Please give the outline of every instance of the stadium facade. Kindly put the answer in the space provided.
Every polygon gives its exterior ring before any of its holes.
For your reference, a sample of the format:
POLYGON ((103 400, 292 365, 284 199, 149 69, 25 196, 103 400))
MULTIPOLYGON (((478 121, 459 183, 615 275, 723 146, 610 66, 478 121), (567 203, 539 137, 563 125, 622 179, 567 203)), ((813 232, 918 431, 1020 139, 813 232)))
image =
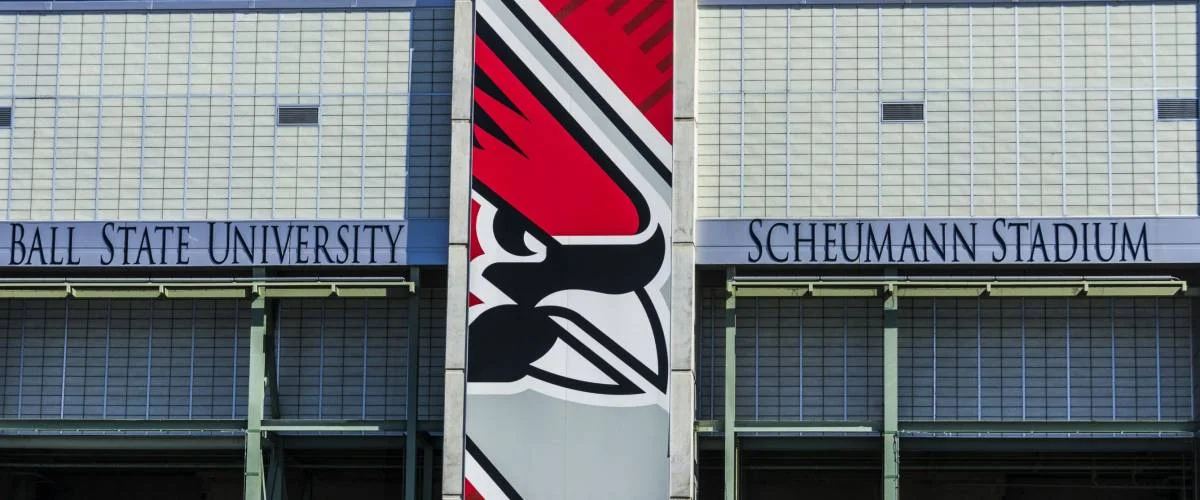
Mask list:
POLYGON ((143 498, 744 499, 821 498, 1198 498, 1195 266, 1200 260, 1196 2, 915 2, 707 0, 58 0, 0 2, 0 187, 5 194, 0 232, 0 498, 143 498))

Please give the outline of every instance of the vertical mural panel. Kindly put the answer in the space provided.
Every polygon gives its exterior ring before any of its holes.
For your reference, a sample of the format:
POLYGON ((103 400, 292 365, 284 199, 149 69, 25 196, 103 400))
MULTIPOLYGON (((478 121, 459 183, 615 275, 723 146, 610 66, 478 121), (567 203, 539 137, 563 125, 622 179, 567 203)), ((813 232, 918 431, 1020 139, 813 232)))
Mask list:
POLYGON ((475 66, 466 423, 465 491, 467 499, 660 499, 667 498, 669 253, 672 80, 672 4, 664 0, 476 0, 475 66))

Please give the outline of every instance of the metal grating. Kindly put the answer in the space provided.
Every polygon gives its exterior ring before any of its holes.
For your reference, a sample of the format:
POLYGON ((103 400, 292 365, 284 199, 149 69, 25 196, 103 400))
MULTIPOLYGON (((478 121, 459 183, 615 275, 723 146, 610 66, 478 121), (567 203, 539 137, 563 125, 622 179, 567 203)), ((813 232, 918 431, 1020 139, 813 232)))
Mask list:
POLYGON ((277 124, 282 126, 289 125, 317 125, 319 120, 319 106, 279 106, 277 109, 277 124))
POLYGON ((1196 98, 1166 98, 1157 100, 1157 119, 1166 121, 1173 120, 1196 120, 1200 114, 1200 109, 1198 109, 1198 102, 1196 98))
POLYGON ((881 104, 881 121, 886 123, 893 122, 919 122, 924 121, 924 103, 920 102, 885 102, 881 104))
POLYGON ((12 128, 12 107, 0 107, 0 128, 12 128))

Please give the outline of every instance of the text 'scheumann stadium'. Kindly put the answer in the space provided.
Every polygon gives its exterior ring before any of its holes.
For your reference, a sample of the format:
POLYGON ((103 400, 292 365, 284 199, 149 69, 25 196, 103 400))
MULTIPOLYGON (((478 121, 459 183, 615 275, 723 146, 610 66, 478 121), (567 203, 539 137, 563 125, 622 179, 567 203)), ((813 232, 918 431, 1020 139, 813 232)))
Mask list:
POLYGON ((1200 242, 1197 3, 1164 1, 550 0, 49 0, 0 3, 0 499, 322 500, 326 499, 561 500, 872 498, 895 499, 1200 499, 1196 384, 1200 242))

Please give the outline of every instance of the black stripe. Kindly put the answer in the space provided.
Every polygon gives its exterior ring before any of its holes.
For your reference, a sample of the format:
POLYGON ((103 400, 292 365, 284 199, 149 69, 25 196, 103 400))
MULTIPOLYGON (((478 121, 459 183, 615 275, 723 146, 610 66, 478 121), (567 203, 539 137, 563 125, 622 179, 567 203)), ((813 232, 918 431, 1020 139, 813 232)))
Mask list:
MULTIPOLYGON (((616 113, 612 108, 574 67, 555 45, 550 42, 548 38, 516 4, 514 0, 501 0, 512 13, 541 45, 593 102, 635 148, 669 186, 672 180, 669 168, 657 159, 646 145, 616 113)), ((623 0, 617 0, 623 4, 623 0)))
POLYGON ((607 174, 612 180, 627 196, 633 204, 638 216, 638 233, 644 231, 649 225, 651 219, 647 200, 631 182, 583 129, 569 112, 542 84, 511 50, 485 20, 479 19, 476 30, 478 36, 497 56, 559 123, 564 129, 607 174))
POLYGON ((474 104, 474 124, 483 131, 489 134, 522 156, 528 158, 528 157, 515 143, 511 138, 487 112, 477 103, 474 104))
POLYGON ((465 446, 467 453, 471 455, 485 472, 508 498, 510 500, 522 500, 522 498, 507 480, 501 475, 496 467, 482 452, 469 436, 464 433, 465 446))
POLYGON ((520 116, 524 118, 525 116, 503 91, 502 91, 494 81, 476 65, 475 68, 475 87, 499 102, 520 116))

